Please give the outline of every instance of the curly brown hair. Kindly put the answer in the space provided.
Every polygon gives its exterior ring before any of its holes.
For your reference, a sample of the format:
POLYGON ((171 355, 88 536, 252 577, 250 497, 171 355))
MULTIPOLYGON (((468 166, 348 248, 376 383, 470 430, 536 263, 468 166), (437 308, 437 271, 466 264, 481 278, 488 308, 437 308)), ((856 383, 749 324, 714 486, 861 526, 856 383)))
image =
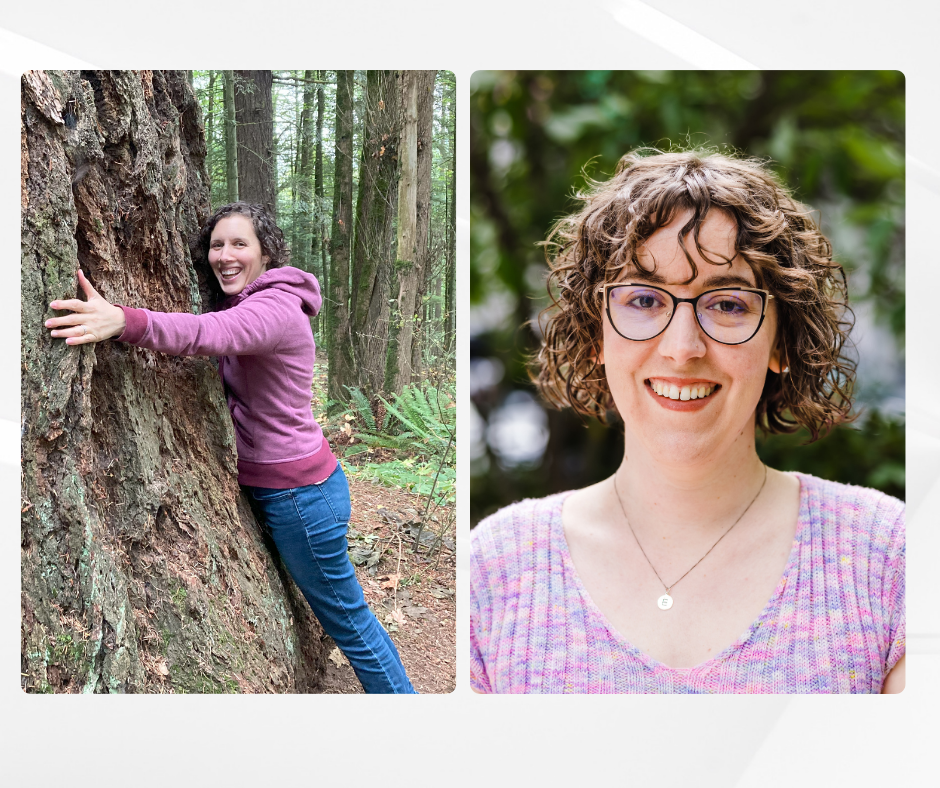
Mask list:
POLYGON ((267 211, 262 206, 242 201, 238 201, 219 207, 207 221, 200 232, 199 245, 204 259, 208 260, 212 232, 221 219, 234 214, 244 215, 251 219, 254 231, 260 243, 263 255, 269 257, 268 269, 280 267, 287 264, 290 258, 290 252, 281 230, 267 211))
POLYGON ((680 230, 679 242, 692 269, 691 282, 698 273, 684 241, 690 232, 699 254, 709 262, 730 265, 731 259, 717 259, 699 245, 699 230, 710 208, 723 209, 736 223, 735 253, 750 265, 759 286, 776 296, 779 345, 788 373, 768 375, 756 412, 758 425, 767 433, 792 432, 803 425, 815 440, 836 424, 850 419, 855 363, 842 354, 852 325, 844 268, 832 260, 832 248, 806 207, 798 202, 762 161, 699 150, 666 152, 645 148, 624 155, 610 181, 588 181, 589 188, 576 196, 582 203, 581 210, 559 220, 544 243, 550 270, 548 288, 552 303, 540 316, 538 327, 544 338, 533 377, 544 396, 551 404, 603 419, 615 406, 605 376, 597 363, 604 323, 600 285, 617 280, 628 264, 643 270, 636 254, 639 246, 678 214, 691 210, 692 216, 680 230))

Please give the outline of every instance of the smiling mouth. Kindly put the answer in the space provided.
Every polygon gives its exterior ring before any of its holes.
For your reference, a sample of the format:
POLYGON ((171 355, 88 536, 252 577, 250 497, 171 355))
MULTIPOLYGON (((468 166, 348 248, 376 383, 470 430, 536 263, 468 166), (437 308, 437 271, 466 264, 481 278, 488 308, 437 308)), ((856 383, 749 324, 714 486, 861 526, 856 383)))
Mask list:
POLYGON ((235 268, 237 269, 220 269, 219 274, 224 279, 231 279, 236 277, 241 273, 241 269, 235 268))
POLYGON ((706 383, 699 383, 680 386, 664 381, 649 379, 646 384, 660 397, 673 400, 684 401, 707 398, 720 388, 720 384, 706 383))

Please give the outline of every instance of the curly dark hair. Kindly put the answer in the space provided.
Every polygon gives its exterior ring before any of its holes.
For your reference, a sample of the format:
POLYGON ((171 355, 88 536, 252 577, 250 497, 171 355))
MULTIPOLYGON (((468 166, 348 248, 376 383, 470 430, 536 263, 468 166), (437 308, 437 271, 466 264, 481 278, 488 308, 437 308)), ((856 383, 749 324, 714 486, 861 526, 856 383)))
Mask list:
POLYGON ((269 257, 268 269, 280 267, 287 264, 290 258, 290 252, 281 230, 267 211, 260 205, 239 201, 219 207, 207 221, 200 232, 199 244, 204 260, 208 261, 208 256, 212 233, 217 223, 222 219, 233 214, 240 214, 251 218, 254 231, 260 243, 263 255, 269 257))
POLYGON ((698 253, 709 262, 730 265, 731 259, 719 259, 699 245, 699 230, 710 208, 723 209, 736 223, 735 253, 750 265, 759 287, 774 294, 778 319, 777 338, 788 373, 769 373, 756 412, 758 426, 767 433, 788 433, 805 426, 814 441, 838 422, 850 420, 855 363, 842 354, 853 322, 843 267, 832 260, 832 249, 805 205, 798 203, 762 161, 699 150, 667 152, 643 148, 624 155, 610 181, 588 181, 589 188, 576 196, 583 203, 580 211, 559 220, 544 243, 550 270, 548 288, 552 303, 538 318, 543 341, 533 376, 544 397, 556 407, 571 407, 580 414, 602 418, 616 408, 598 359, 603 327, 603 305, 599 286, 617 280, 628 264, 644 271, 637 257, 637 247, 678 214, 691 210, 692 215, 679 232, 679 242, 692 269, 691 282, 698 273, 684 241, 690 232, 698 253))

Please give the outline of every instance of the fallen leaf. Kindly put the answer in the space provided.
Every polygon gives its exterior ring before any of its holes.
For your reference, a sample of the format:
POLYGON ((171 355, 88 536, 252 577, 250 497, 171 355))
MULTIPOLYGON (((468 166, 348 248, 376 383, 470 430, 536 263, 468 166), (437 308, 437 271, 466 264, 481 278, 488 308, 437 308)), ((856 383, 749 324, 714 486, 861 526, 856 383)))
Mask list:
POLYGON ((165 660, 160 660, 155 664, 155 669, 160 675, 165 676, 169 675, 169 670, 165 660))
POLYGON ((396 574, 390 574, 387 579, 381 583, 381 588, 388 588, 392 589, 396 588, 400 579, 400 575, 396 574))
POLYGON ((338 667, 349 666, 349 663, 345 656, 338 647, 335 647, 328 656, 329 660, 338 667))
POLYGON ((404 626, 405 620, 404 614, 402 610, 398 608, 391 611, 390 616, 395 623, 400 627, 404 626))

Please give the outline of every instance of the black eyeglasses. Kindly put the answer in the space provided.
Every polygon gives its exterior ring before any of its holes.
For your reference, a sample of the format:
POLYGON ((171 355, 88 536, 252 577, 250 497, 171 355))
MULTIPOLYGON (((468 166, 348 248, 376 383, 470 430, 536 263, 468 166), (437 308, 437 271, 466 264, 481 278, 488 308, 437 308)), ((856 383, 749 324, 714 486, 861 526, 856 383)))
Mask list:
POLYGON ((706 335, 717 342, 728 345, 743 344, 754 337, 762 325, 768 300, 774 297, 767 291, 758 288, 734 287, 708 290, 693 298, 679 298, 663 288, 639 283, 611 283, 603 287, 607 314, 612 326, 620 336, 633 341, 645 341, 656 337, 667 329, 680 303, 690 303, 699 326, 706 335))

